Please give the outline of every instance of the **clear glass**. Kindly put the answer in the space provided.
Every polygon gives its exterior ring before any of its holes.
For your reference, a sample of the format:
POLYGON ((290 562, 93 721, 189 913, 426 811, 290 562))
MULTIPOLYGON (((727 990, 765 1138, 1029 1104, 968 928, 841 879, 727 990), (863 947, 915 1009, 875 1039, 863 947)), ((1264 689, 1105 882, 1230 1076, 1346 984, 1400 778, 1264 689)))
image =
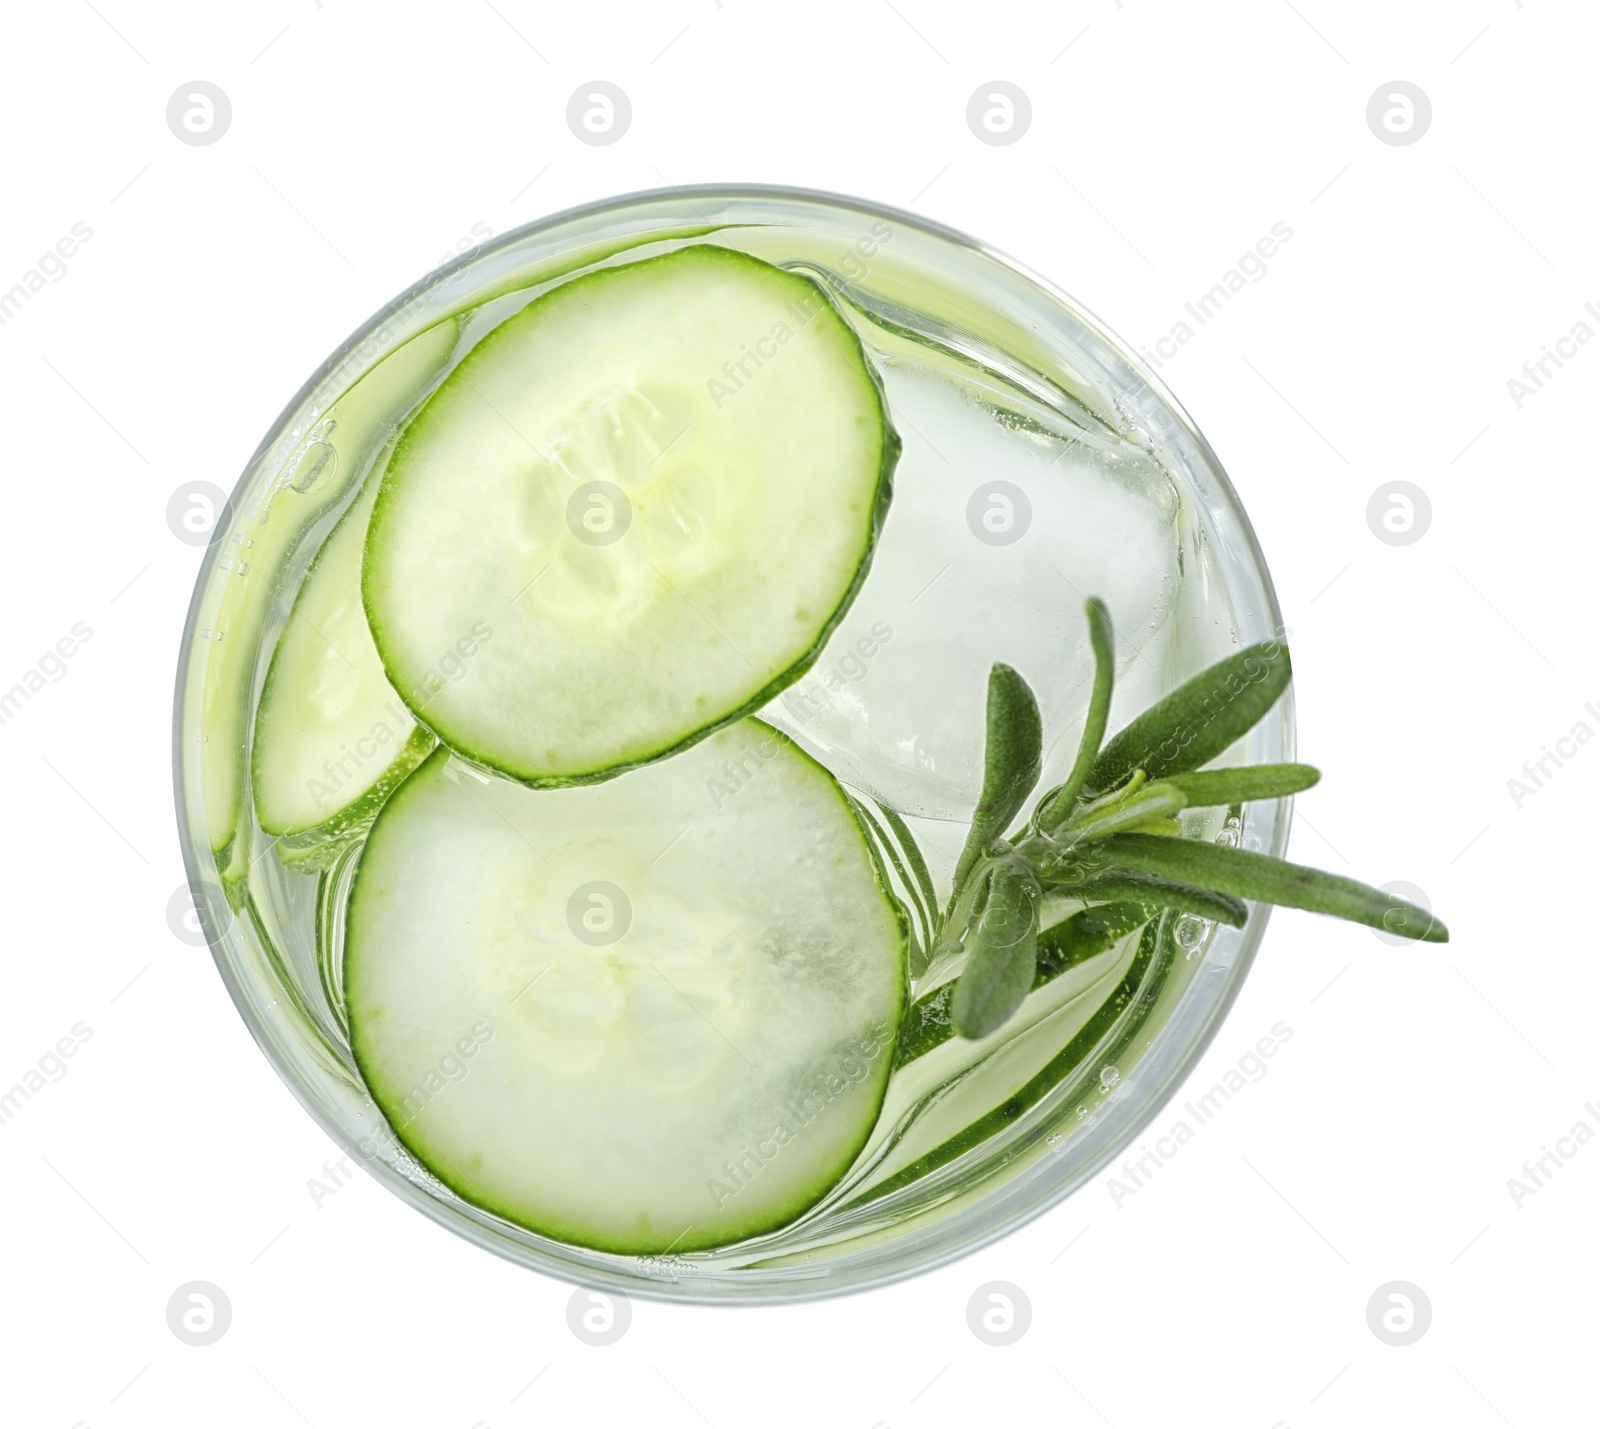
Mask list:
MULTIPOLYGON (((1069 1195, 1122 1153, 1167 1101, 1216 1033, 1259 945, 1269 909, 1257 906, 1243 931, 1167 919, 1133 995, 1107 1013, 1101 1004, 1135 962, 1137 936, 1058 989, 997 1048, 964 1043, 895 1074, 878 1128, 845 1182, 791 1227, 734 1247, 686 1256, 619 1256, 553 1241, 471 1205, 440 1184, 396 1142, 362 1083, 348 1048, 339 983, 340 915, 355 859, 315 876, 287 869, 251 817, 248 742, 267 662, 313 555, 398 428, 478 337, 541 291, 575 273, 697 240, 723 243, 812 272, 829 284, 883 371, 892 416, 908 443, 896 479, 896 505, 912 513, 874 561, 880 590, 953 530, 983 560, 985 513, 1014 509, 977 490, 1014 462, 1063 462, 1060 491, 1038 504, 1035 547, 1063 580, 1046 608, 964 632, 961 612, 1006 578, 1002 566, 963 568, 908 627, 907 650, 932 629, 955 653, 939 673, 974 693, 957 713, 981 751, 981 683, 988 661, 1019 647, 1039 661, 1055 652, 1078 673, 1045 699, 1047 731, 1070 761, 1083 706, 1082 596, 1075 580, 1137 579, 1135 541, 1070 519, 1081 492, 1159 517, 1176 571, 1135 631, 1121 679, 1132 688, 1113 723, 1235 647, 1282 635, 1277 602, 1254 535, 1216 456, 1176 402, 1119 340, 1062 292, 974 240, 902 212, 831 195, 741 185, 651 192, 589 205, 522 228, 426 277, 356 332, 298 392, 243 472, 206 554, 183 635, 173 738, 178 820, 192 892, 218 967, 245 1022, 284 1080, 333 1138, 398 1196, 457 1233, 516 1262, 586 1286, 679 1300, 746 1303, 795 1301, 872 1287, 954 1259, 1000 1237, 1069 1195), (983 1135, 923 1174, 898 1174, 987 1114, 983 1135), (914 526, 971 488, 973 499, 942 528, 914 526), (949 452, 980 460, 981 468, 952 479, 949 452), (944 396, 927 409, 917 405, 930 383, 944 396), (1016 1115, 995 1109, 1020 1094, 1016 1115)), ((863 753, 849 718, 809 722, 799 686, 765 710, 857 791, 894 803, 927 838, 937 878, 980 771, 940 754, 941 780, 920 778, 916 737, 903 767, 863 753)), ((1191 822, 1185 832, 1282 854, 1289 826, 1286 802, 1191 822)), ((1293 758, 1293 706, 1287 697, 1241 744, 1250 762, 1293 758)), ((873 695, 888 720, 904 684, 877 672, 873 695)), ((921 970, 914 994, 938 981, 938 967, 921 970)), ((848 621, 823 653, 848 648, 848 621)), ((871 579, 857 601, 873 616, 871 579)))

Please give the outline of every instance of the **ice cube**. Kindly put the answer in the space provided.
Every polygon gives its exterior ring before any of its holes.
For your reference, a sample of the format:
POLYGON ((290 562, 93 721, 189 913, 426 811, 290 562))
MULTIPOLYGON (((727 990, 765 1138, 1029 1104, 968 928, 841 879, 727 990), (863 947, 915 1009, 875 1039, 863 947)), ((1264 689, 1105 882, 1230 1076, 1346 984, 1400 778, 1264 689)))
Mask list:
POLYGON ((1180 500, 1170 477, 1155 459, 1130 443, 1082 441, 1064 421, 1055 433, 1005 408, 980 382, 898 360, 882 367, 893 420, 904 441, 892 505, 864 587, 809 673, 762 712, 849 783, 905 813, 967 822, 981 789, 988 671, 994 661, 1009 663, 1029 682, 1041 704, 1047 752, 1044 787, 1066 776, 1082 726, 1093 674, 1083 602, 1094 594, 1107 601, 1115 628, 1119 679, 1157 695, 1165 686, 1164 641, 1180 577, 1180 500))

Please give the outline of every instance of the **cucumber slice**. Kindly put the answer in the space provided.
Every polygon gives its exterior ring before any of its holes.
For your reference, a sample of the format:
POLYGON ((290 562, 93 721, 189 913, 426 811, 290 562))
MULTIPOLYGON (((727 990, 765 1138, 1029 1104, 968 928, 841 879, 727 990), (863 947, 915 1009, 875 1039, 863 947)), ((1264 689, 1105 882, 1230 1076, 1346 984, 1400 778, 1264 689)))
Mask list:
POLYGON ((535 787, 597 782, 676 750, 758 708, 805 672, 862 583, 886 509, 899 442, 858 338, 814 281, 725 248, 696 245, 578 277, 535 300, 476 346, 406 430, 385 476, 367 541, 363 588, 371 627, 392 684, 409 700, 444 653, 480 627, 493 632, 460 681, 441 690, 416 716, 462 756, 535 787))
POLYGON ((906 999, 906 928, 841 788, 828 772, 768 726, 752 718, 719 732, 682 755, 597 786, 538 792, 489 777, 437 750, 383 807, 360 859, 347 919, 343 974, 354 1052, 370 1092, 404 1145, 442 1181, 468 1200, 525 1227, 565 1241, 625 1254, 704 1249, 766 1232, 796 1219, 842 1177, 869 1136, 880 1108, 906 999))
POLYGON ((252 755, 252 782, 259 822, 286 862, 297 862, 366 822, 398 784, 435 746, 433 735, 418 725, 389 684, 369 632, 360 596, 360 570, 367 525, 380 483, 374 474, 340 520, 309 570, 272 658, 258 711, 252 755))

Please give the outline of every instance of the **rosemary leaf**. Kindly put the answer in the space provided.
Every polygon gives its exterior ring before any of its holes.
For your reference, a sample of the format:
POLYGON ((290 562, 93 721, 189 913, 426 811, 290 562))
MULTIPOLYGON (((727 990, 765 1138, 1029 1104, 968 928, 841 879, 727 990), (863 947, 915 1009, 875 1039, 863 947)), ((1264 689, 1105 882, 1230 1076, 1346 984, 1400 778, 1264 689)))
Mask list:
MULTIPOLYGON (((1150 919, 1153 910, 1139 902, 1118 902, 1081 910, 1038 935, 1032 991, 1037 991, 1067 971, 1107 951, 1150 919)), ((896 1051, 895 1068, 903 1067, 956 1036, 949 1007, 957 984, 952 980, 916 1000, 908 1010, 896 1051)))
POLYGON ((1095 667, 1094 678, 1086 721, 1073 767, 1066 781, 1048 799, 1039 820, 1041 826, 1048 829, 1058 826, 1071 816, 1098 757, 1105 733, 1114 678, 1113 632, 1108 609, 1099 597, 1090 597, 1085 603, 1095 667))
POLYGON ((1181 837, 1184 831, 1179 821, 1174 817, 1152 817, 1133 826, 1128 831, 1160 835, 1166 837, 1181 837))
POLYGON ((1164 782, 1146 785, 1125 802, 1108 806, 1065 826, 1058 837, 1079 842, 1098 839, 1152 820, 1167 818, 1185 808, 1188 801, 1174 785, 1164 782))
POLYGON ((1356 881, 1283 861, 1269 856, 1212 843, 1128 833, 1113 836, 1096 845, 1096 852, 1114 866, 1169 878, 1233 896, 1326 914, 1387 931, 1397 936, 1433 942, 1448 942, 1448 931, 1439 919, 1407 902, 1356 881))
POLYGON ((1146 924, 1136 953, 1121 981, 1091 1018, 1039 1072, 996 1107, 908 1165, 845 1203, 853 1209, 881 1200, 1015 1125, 1018 1119, 1060 1086, 1067 1084, 1061 1104, 1068 1107, 1096 1094, 1101 1067, 1115 1064, 1144 1030, 1145 1019, 1176 957, 1176 944, 1164 920, 1146 924))
POLYGON ((1020 860, 1009 860, 996 866, 990 880, 987 901, 967 942, 968 958, 950 1004, 952 1023, 961 1036, 976 1040, 998 1029, 1016 1011, 1032 987, 1036 962, 1039 897, 1038 885, 1030 869, 1020 860))
POLYGON ((1013 668, 997 662, 991 669, 988 688, 985 763, 982 789, 967 840, 954 871, 952 898, 958 896, 969 872, 1004 834, 1039 779, 1042 753, 1042 724, 1037 702, 1026 681, 1013 668))
POLYGON ((1108 743, 1098 757, 1083 792, 1097 794, 1118 786, 1136 769, 1143 769, 1153 781, 1199 768, 1223 752, 1265 715, 1289 684, 1291 669, 1287 645, 1271 640, 1245 649, 1208 668, 1135 718, 1108 743))
MULTIPOLYGON (((1232 896, 1171 879, 1124 869, 1108 869, 1081 882, 1060 887, 1052 883, 1046 886, 1087 899, 1133 900, 1154 907, 1168 908, 1237 927, 1244 926, 1249 912, 1244 902, 1232 896)), ((1106 906, 1121 906, 1119 901, 1106 906)))
POLYGON ((1289 763, 1238 767, 1169 775, 1163 782, 1180 790, 1191 807, 1225 805, 1286 797, 1314 786, 1320 779, 1320 772, 1309 765, 1289 763))

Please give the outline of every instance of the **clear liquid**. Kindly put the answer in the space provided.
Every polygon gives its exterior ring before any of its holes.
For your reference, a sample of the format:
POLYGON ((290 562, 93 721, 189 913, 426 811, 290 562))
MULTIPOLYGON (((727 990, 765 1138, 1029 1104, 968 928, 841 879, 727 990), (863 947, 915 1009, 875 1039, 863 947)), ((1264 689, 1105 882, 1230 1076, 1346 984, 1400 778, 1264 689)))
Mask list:
MULTIPOLYGON (((1112 728, 1238 645, 1233 609, 1190 495, 1142 435, 1099 422, 1023 363, 828 268, 814 236, 790 229, 748 229, 718 235, 771 261, 792 263, 826 281, 875 362, 903 446, 892 505, 865 584, 809 673, 761 712, 828 767, 865 807, 888 806, 907 818, 943 898, 981 785, 986 676, 997 659, 1021 671, 1039 697, 1047 741, 1042 790, 1064 778, 1080 736, 1092 673, 1083 602, 1091 594, 1108 601, 1118 641, 1112 728)), ((978 1138, 1010 1099, 1066 1096, 1079 1121, 1092 1118, 1185 989, 1210 930, 1164 923, 1142 950, 1139 934, 1036 991, 1010 1025, 983 1043, 953 1039, 894 1073, 876 1129, 851 1171, 824 1201, 788 1228, 747 1243, 685 1257, 646 1258, 645 1272, 672 1279, 707 1269, 808 1259, 843 1239, 872 1238, 980 1192, 964 1168, 984 1153, 944 1154, 964 1137, 978 1138)), ((246 748, 264 668, 311 558, 363 481, 376 475, 397 428, 475 344, 539 290, 506 293, 407 344, 333 405, 285 462, 285 478, 235 540, 230 559, 254 579, 203 635, 235 642, 218 668, 204 729, 217 766, 246 748)), ((239 787, 233 802, 216 795, 213 839, 235 907, 254 924, 267 972, 284 984, 328 1069, 353 1079, 340 977, 343 912, 360 843, 320 872, 287 864, 253 820, 244 758, 231 761, 239 787)), ((947 981, 960 967, 929 961, 924 948, 911 969, 913 999, 947 981)), ((1185 813, 1187 834, 1231 838, 1221 814, 1185 813)), ((451 1198, 387 1136, 383 1140, 408 1175, 451 1198)), ((1048 905, 1047 923, 1077 905, 1048 905)))

